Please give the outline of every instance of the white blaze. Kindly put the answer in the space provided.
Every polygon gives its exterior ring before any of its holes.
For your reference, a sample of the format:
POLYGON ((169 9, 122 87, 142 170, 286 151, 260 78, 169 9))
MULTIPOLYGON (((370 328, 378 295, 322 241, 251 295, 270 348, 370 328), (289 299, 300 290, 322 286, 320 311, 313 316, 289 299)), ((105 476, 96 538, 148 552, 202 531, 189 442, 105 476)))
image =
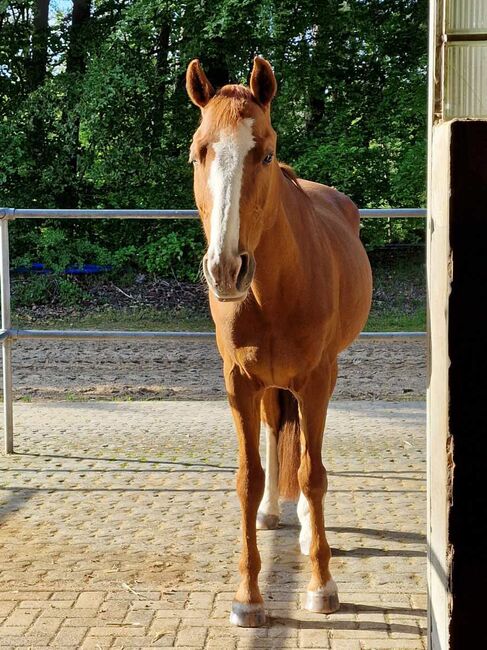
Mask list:
POLYGON ((208 183, 212 194, 213 204, 211 215, 211 238, 208 253, 209 258, 215 262, 219 261, 223 253, 238 255, 238 246, 240 222, 239 215, 240 198, 244 161, 247 154, 255 145, 252 130, 253 118, 246 118, 239 122, 235 130, 225 130, 221 132, 219 140, 212 145, 215 152, 215 157, 211 164, 208 183))

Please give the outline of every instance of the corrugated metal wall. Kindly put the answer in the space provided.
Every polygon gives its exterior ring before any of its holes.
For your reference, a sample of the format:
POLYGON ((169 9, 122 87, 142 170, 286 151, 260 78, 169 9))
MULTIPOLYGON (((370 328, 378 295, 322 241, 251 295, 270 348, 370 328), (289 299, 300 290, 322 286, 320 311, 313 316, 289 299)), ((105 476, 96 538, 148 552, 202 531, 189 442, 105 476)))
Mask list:
POLYGON ((446 0, 445 5, 444 32, 444 66, 443 119, 462 118, 487 118, 487 0, 446 0))
POLYGON ((487 32, 487 4, 486 0, 448 0, 446 4, 446 32, 452 34, 467 34, 478 33, 482 34, 487 32))

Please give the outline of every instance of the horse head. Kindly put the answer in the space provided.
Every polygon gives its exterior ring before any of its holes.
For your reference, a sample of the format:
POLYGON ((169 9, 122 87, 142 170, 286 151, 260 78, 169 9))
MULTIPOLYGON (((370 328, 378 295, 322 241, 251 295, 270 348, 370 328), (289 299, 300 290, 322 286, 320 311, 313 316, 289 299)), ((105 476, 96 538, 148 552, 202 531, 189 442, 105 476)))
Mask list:
POLYGON ((276 81, 270 63, 256 56, 250 79, 250 88, 240 85, 227 85, 215 91, 197 59, 188 65, 186 80, 187 92, 192 102, 201 109, 201 122, 193 137, 189 157, 194 167, 194 190, 196 202, 203 224, 208 246, 203 262, 203 271, 211 292, 221 301, 241 301, 247 296, 255 271, 254 253, 266 224, 264 216, 272 213, 272 203, 280 172, 276 157, 276 134, 270 123, 270 104, 276 92, 276 81))

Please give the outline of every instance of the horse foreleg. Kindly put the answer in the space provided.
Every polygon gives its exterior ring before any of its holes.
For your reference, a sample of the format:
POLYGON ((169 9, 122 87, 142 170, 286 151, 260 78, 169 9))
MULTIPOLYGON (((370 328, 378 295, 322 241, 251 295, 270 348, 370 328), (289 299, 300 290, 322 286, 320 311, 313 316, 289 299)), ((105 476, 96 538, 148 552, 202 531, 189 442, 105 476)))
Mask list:
POLYGON ((325 531, 323 501, 327 486, 326 470, 322 462, 321 451, 326 414, 329 398, 333 389, 336 375, 336 366, 333 364, 312 375, 298 396, 299 400, 301 424, 301 461, 298 477, 302 494, 299 511, 301 522, 306 527, 302 531, 302 551, 309 550, 312 574, 307 593, 306 608, 312 611, 327 613, 335 611, 339 608, 338 591, 329 569, 331 554, 325 531), (303 498, 307 501, 308 508, 304 506, 303 498))
POLYGON ((242 547, 239 567, 241 576, 241 582, 235 596, 230 617, 231 623, 244 627, 257 627, 265 624, 266 618, 263 602, 258 585, 258 575, 262 566, 257 546, 256 531, 256 521, 257 511, 264 492, 264 472, 261 465, 259 450, 260 420, 260 402, 262 393, 249 378, 241 374, 238 368, 234 368, 225 375, 226 386, 237 432, 239 449, 239 468, 237 474, 237 492, 240 500, 242 516, 241 522, 242 536, 242 547))

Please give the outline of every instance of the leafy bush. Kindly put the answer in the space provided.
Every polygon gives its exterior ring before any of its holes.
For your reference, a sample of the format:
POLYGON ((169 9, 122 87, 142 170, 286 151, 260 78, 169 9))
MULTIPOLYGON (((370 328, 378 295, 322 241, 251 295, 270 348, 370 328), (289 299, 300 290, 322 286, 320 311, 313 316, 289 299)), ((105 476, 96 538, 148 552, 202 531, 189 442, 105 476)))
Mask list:
POLYGON ((57 303, 66 306, 73 306, 78 305, 89 298, 89 294, 74 280, 59 274, 53 274, 51 275, 42 275, 16 278, 12 285, 12 302, 15 307, 29 307, 36 305, 50 303, 57 303))

